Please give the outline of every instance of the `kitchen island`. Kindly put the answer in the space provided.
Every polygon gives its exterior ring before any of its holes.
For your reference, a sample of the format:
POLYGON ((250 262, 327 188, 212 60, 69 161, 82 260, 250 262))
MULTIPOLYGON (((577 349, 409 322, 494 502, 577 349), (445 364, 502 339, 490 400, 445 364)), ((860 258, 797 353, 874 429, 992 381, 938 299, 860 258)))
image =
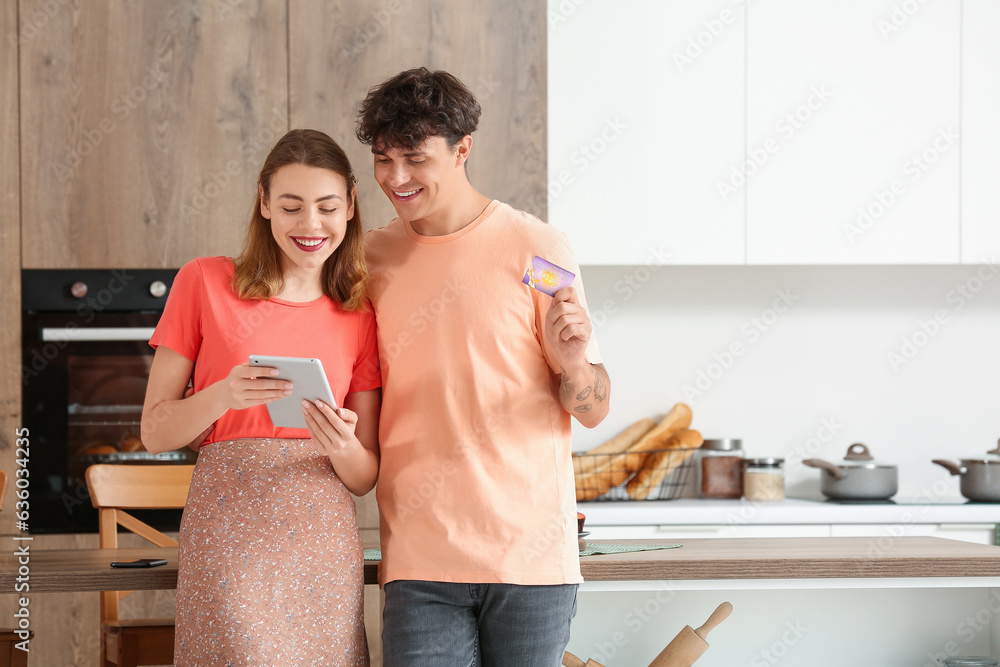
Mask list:
MULTIPOLYGON (((709 638, 711 646, 697 667, 749 665, 860 666, 883 667, 936 665, 932 658, 958 654, 1000 655, 1000 547, 924 537, 899 537, 887 542, 873 538, 783 538, 683 539, 679 548, 581 557, 583 583, 568 649, 580 657, 592 657, 608 667, 643 667, 686 625, 699 626, 724 599, 732 602, 736 610, 709 638)), ((176 548, 151 547, 146 549, 33 551, 26 566, 13 553, 0 557, 0 591, 12 594, 19 579, 30 581, 30 589, 18 594, 24 597, 57 591, 95 591, 104 588, 153 589, 176 587, 176 548), (169 561, 161 568, 113 570, 109 561, 161 556, 169 561)), ((366 582, 374 582, 376 562, 365 563, 366 582)), ((637 542, 663 544, 667 540, 637 542)))
POLYGON ((646 665, 684 625, 699 626, 722 600, 732 601, 736 611, 710 636, 710 647, 698 667, 777 664, 840 667, 853 664, 877 667, 938 665, 934 660, 949 655, 987 655, 1000 649, 1000 547, 926 537, 900 537, 892 538, 784 538, 684 539, 681 548, 582 558, 585 582, 581 589, 569 650, 582 658, 592 657, 608 667, 646 665))

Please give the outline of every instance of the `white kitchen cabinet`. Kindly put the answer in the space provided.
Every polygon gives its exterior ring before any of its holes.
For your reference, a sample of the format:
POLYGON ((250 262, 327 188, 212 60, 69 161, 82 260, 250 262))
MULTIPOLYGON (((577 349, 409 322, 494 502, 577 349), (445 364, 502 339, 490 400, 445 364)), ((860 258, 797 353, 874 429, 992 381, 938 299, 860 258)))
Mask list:
POLYGON ((744 208, 742 195, 721 196, 717 185, 742 162, 744 139, 744 3, 727 0, 668 2, 641 0, 622 3, 549 0, 548 61, 548 216, 551 223, 568 233, 581 265, 706 264, 742 264, 744 260, 744 208))
POLYGON ((735 538, 810 537, 828 537, 831 533, 829 525, 821 524, 769 525, 750 524, 738 525, 730 524, 676 525, 586 526, 590 534, 587 539, 602 540, 649 539, 656 540, 679 540, 698 538, 735 538))
POLYGON ((967 264, 1000 263, 1000 181, 1000 66, 1000 41, 995 37, 1000 23, 1000 3, 995 0, 965 0, 963 5, 962 152, 962 262, 967 264))
POLYGON ((936 537, 966 542, 995 545, 996 523, 920 523, 916 520, 905 518, 892 523, 781 523, 707 524, 631 525, 592 525, 589 521, 585 529, 590 533, 587 539, 596 540, 620 540, 645 539, 683 542, 690 539, 713 538, 839 537, 871 537, 873 549, 886 548, 897 538, 904 536, 936 537))
MULTIPOLYGON (((898 2, 894 0, 771 0, 750 5, 747 32, 747 264, 931 264, 959 262, 960 0, 898 2)), ((967 116, 986 125, 998 116, 995 112, 967 116)), ((981 24, 983 42, 990 39, 997 22, 981 24)), ((996 69, 989 72, 996 87, 996 69)))

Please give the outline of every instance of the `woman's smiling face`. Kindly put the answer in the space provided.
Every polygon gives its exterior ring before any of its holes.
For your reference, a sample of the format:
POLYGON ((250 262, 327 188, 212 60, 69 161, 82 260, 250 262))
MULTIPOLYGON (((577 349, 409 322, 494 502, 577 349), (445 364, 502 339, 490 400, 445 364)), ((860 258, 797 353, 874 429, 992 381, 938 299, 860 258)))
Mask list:
POLYGON ((270 179, 269 193, 261 193, 261 215, 270 221, 273 237, 282 251, 282 265, 285 272, 296 269, 319 270, 344 239, 348 222, 354 215, 354 199, 343 176, 331 170, 298 164, 289 164, 278 169, 270 179))

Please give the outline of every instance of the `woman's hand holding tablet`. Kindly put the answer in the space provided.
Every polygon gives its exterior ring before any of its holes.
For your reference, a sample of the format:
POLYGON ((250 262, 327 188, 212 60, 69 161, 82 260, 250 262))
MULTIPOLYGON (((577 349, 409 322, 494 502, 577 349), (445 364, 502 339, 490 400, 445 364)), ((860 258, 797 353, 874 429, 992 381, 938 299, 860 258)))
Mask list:
POLYGON ((278 373, 266 378, 284 380, 292 382, 292 394, 266 404, 273 425, 280 427, 307 429, 307 425, 303 414, 302 400, 312 402, 319 400, 336 409, 336 403, 326 375, 319 359, 261 355, 250 355, 250 366, 263 368, 267 367, 277 369, 278 373))

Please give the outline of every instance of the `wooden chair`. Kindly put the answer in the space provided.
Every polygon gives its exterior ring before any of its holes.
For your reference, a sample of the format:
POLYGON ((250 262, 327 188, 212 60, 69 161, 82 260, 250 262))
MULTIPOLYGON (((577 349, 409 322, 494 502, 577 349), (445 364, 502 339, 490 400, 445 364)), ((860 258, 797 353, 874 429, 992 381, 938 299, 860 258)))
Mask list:
MULTIPOLYGON (((16 648, 16 644, 24 640, 14 630, 0 629, 0 667, 27 667, 28 652, 16 648)), ((8 478, 6 471, 0 469, 0 510, 2 510, 6 493, 8 478)), ((34 633, 29 632, 29 642, 34 633)))
MULTIPOLYGON (((86 472, 86 481, 93 505, 99 509, 99 536, 101 548, 118 548, 118 525, 161 547, 178 546, 176 541, 129 514, 124 510, 145 509, 175 509, 184 507, 192 477, 194 465, 119 465, 100 464, 90 466, 86 472)), ((164 665, 173 663, 174 619, 119 619, 119 602, 132 591, 108 591, 101 593, 101 667, 134 667, 142 665, 164 665)))

